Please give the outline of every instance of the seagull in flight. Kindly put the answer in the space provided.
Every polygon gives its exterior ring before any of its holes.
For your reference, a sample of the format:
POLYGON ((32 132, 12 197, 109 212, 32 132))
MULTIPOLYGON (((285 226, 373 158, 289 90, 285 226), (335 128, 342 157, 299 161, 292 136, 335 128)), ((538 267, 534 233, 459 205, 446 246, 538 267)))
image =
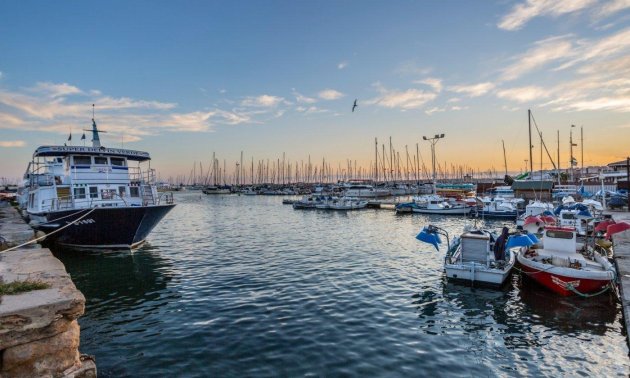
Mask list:
POLYGON ((357 98, 356 100, 355 98, 354 103, 352 107, 352 112, 354 112, 356 107, 358 106, 357 103, 357 98))

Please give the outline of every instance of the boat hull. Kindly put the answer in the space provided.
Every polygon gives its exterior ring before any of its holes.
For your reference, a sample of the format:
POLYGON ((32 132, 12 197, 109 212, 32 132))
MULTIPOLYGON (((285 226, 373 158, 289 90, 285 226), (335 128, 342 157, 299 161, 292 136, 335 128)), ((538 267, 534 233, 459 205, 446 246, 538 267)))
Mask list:
POLYGON ((33 226, 37 229, 47 233, 51 233, 51 242, 63 247, 79 249, 129 249, 142 243, 153 229, 160 221, 175 205, 166 205, 127 207, 107 207, 88 209, 77 209, 53 212, 37 215, 46 219, 46 223, 33 226), (82 217, 84 217, 73 224, 53 234, 52 233, 82 217))
POLYGON ((507 212, 485 211, 480 211, 478 212, 477 213, 477 217, 479 218, 496 219, 515 220, 519 217, 517 212, 507 212))
POLYGON ((452 215, 466 215, 470 213, 473 208, 465 207, 460 208, 447 208, 439 209, 417 208, 412 208, 413 213, 429 214, 452 215))
POLYGON ((562 296, 574 296, 579 293, 584 294, 590 294, 602 291, 609 285, 614 278, 614 274, 609 271, 591 272, 559 267, 539 266, 541 265, 526 258, 520 253, 517 258, 520 269, 531 279, 550 290, 562 296))

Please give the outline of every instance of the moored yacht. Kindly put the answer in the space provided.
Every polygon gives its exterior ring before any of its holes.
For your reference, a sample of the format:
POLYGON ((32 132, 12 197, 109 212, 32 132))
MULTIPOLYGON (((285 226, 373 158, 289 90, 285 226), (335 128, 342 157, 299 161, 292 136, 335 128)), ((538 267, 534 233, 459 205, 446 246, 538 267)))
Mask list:
POLYGON ((132 248, 142 243, 150 232, 165 215, 174 207, 172 193, 157 193, 155 170, 150 167, 150 155, 146 152, 126 149, 108 148, 101 146, 97 126, 93 119, 92 130, 93 146, 42 146, 36 149, 26 175, 28 179, 28 196, 26 207, 33 227, 50 235, 48 240, 65 247, 84 249, 103 248, 107 249, 132 248), (146 167, 140 163, 149 163, 146 167))

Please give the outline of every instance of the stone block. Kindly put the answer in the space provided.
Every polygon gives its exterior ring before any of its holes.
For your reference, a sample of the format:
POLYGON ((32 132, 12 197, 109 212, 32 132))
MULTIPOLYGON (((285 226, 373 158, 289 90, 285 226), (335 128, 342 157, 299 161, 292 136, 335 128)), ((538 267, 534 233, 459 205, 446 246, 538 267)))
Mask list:
POLYGON ((2 376, 13 377, 27 377, 44 376, 53 372, 62 372, 76 365, 80 365, 80 355, 78 351, 80 333, 80 329, 77 321, 75 319, 67 331, 48 338, 43 339, 9 348, 4 351, 2 358, 2 376))

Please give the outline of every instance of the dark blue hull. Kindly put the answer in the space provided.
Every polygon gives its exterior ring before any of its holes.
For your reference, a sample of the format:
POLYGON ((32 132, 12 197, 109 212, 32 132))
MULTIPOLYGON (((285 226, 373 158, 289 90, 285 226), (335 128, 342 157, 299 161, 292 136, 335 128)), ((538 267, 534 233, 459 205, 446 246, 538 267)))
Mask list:
POLYGON ((48 222, 35 228, 51 234, 49 242, 65 247, 85 249, 102 248, 110 249, 131 248, 143 242, 151 231, 159 222, 175 205, 162 205, 139 207, 106 207, 98 208, 60 211, 43 214, 48 222), (55 233, 54 232, 80 218, 79 221, 55 233))

